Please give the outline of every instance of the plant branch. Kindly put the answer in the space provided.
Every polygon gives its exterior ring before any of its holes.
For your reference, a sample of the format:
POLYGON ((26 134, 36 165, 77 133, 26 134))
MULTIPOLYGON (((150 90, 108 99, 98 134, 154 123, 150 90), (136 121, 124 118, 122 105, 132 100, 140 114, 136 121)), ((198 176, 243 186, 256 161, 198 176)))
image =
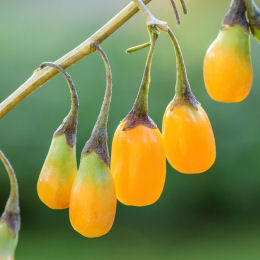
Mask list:
MULTIPOLYGON (((65 69, 69 67, 83 58, 96 50, 93 46, 94 43, 100 44, 111 35, 125 23, 134 15, 138 12, 139 9, 134 2, 131 2, 101 28, 86 40, 74 49, 69 52, 55 62, 58 65, 65 69)), ((0 119, 3 117, 27 97, 49 80, 55 76, 59 73, 55 68, 49 67, 40 70, 36 69, 30 78, 25 82, 16 90, 0 104, 0 119)), ((143 0, 144 3, 147 4, 153 0, 143 0)))

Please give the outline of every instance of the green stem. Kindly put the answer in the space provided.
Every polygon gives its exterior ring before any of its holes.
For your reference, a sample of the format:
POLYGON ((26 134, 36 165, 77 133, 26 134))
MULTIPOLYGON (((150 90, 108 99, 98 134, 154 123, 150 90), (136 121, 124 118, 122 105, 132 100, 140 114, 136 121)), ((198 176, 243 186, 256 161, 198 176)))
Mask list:
POLYGON ((71 108, 69 113, 65 120, 66 121, 64 126, 66 127, 66 130, 74 130, 75 128, 75 124, 77 120, 79 105, 77 92, 74 84, 71 77, 70 76, 62 67, 54 63, 50 62, 45 62, 41 64, 40 67, 42 69, 48 66, 51 67, 55 68, 59 71, 64 75, 66 79, 70 90, 71 98, 71 108))
POLYGON ((187 14, 187 6, 185 2, 185 0, 180 0, 183 10, 184 14, 187 14))
POLYGON ((99 115, 93 130, 92 135, 97 136, 98 136, 105 134, 106 136, 107 129, 107 125, 109 113, 109 109, 111 101, 112 93, 112 75, 110 63, 107 56, 101 47, 96 43, 93 45, 100 54, 104 62, 105 67, 106 71, 106 88, 104 98, 99 115))
POLYGON ((158 34, 154 32, 155 28, 148 27, 149 35, 151 43, 150 49, 147 58, 144 72, 142 80, 137 97, 134 104, 132 111, 137 115, 146 115, 148 112, 148 98, 149 88, 151 77, 151 68, 153 55, 155 47, 155 43, 158 36, 158 34))
POLYGON ((107 125, 110 105, 111 101, 112 93, 112 76, 111 67, 107 56, 98 43, 94 43, 93 46, 100 54, 104 62, 106 70, 106 88, 104 97, 103 101, 99 115, 92 132, 90 139, 86 143, 82 151, 82 156, 86 155, 94 151, 109 168, 110 163, 107 142, 107 125))
POLYGON ((255 3, 254 0, 243 0, 244 3, 246 7, 249 20, 250 20, 250 23, 254 24, 252 25, 258 24, 259 26, 260 14, 260 10, 255 3))
POLYGON ((8 160, 5 156, 1 150, 0 151, 0 159, 3 163, 8 174, 10 182, 10 193, 9 198, 6 204, 5 208, 5 212, 15 213, 19 214, 20 211, 19 206, 19 201, 18 184, 15 173, 11 165, 8 160))
POLYGON ((177 24, 180 24, 180 17, 176 4, 174 0, 170 0, 171 4, 172 4, 175 15, 176 16, 177 24))
POLYGON ((138 51, 150 46, 151 44, 150 42, 146 42, 148 43, 144 43, 133 47, 127 49, 126 52, 128 54, 133 52, 138 51))
POLYGON ((176 93, 176 96, 181 98, 190 93, 191 91, 190 86, 188 80, 186 69, 183 56, 178 42, 176 37, 171 29, 170 30, 169 28, 168 33, 172 41, 176 55, 177 76, 177 77, 175 89, 176 93))

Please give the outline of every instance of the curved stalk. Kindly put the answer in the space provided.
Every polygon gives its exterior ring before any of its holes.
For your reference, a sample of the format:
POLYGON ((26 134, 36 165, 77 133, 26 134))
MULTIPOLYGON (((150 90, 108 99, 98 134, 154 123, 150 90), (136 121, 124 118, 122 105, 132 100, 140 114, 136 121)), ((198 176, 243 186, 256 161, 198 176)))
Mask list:
POLYGON ((107 56, 98 43, 94 43, 93 46, 100 54, 104 62, 105 67, 106 71, 106 88, 104 97, 103 101, 99 115, 92 132, 90 139, 86 143, 84 147, 82 152, 82 156, 87 154, 93 151, 95 151, 102 161, 108 166, 110 165, 109 154, 107 144, 107 125, 112 94, 112 75, 110 63, 107 56))
POLYGON ((107 128, 108 117, 109 113, 109 109, 111 101, 112 93, 112 75, 110 63, 107 56, 100 46, 98 44, 94 44, 94 45, 96 49, 100 54, 104 62, 105 67, 106 71, 106 88, 104 98, 99 115, 93 130, 93 134, 95 135, 99 135, 99 134, 104 132, 107 128))
POLYGON ((176 56, 177 75, 176 86, 176 94, 181 96, 185 94, 184 93, 190 89, 189 83, 188 81, 186 69, 183 56, 179 44, 175 35, 171 29, 169 29, 168 32, 169 35, 173 44, 176 56))
MULTIPOLYGON (((45 62, 41 64, 40 67, 42 69, 46 67, 51 67, 56 69, 64 75, 68 84, 70 90, 71 96, 71 108, 69 113, 67 117, 65 118, 63 127, 67 130, 74 131, 76 127, 77 121, 78 112, 79 106, 78 97, 76 89, 71 77, 70 76, 62 67, 54 63, 50 62, 45 62)), ((59 134, 60 128, 59 128, 56 133, 59 134)))
POLYGON ((2 162, 4 165, 9 177, 10 183, 10 193, 9 198, 7 202, 6 207, 5 209, 12 212, 16 212, 19 208, 19 200, 18 187, 18 183, 13 169, 7 158, 5 156, 1 150, 0 151, 0 158, 2 162))
MULTIPOLYGON (((58 65, 65 69, 69 67, 94 51, 93 44, 94 42, 101 43, 111 35, 139 11, 139 9, 134 2, 131 2, 101 28, 86 40, 79 45, 54 63, 58 65)), ((41 86, 49 80, 58 74, 57 70, 53 68, 47 68, 43 70, 35 70, 32 76, 15 91, 0 104, 0 119, 3 117, 26 98, 35 91, 41 86)), ((147 4, 153 0, 144 0, 144 3, 147 4)))
POLYGON ((9 177, 10 183, 10 192, 8 200, 6 204, 4 212, 0 219, 0 221, 6 221, 7 224, 14 236, 15 238, 20 228, 20 218, 19 197, 18 184, 15 173, 10 163, 1 150, 0 151, 0 159, 4 165, 9 177))
POLYGON ((170 0, 171 4, 172 4, 173 8, 176 18, 178 24, 180 24, 180 16, 178 10, 178 9, 174 0, 170 0))

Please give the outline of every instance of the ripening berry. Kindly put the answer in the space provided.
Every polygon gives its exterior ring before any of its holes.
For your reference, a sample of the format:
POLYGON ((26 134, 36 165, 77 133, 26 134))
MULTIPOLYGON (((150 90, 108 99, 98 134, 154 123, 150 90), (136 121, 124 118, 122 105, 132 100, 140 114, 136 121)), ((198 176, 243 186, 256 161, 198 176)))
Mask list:
POLYGON ((0 221, 0 260, 14 260, 14 254, 17 246, 18 240, 18 235, 14 236, 10 230, 7 223, 5 222, 0 221))
POLYGON ((69 214, 71 223, 74 229, 83 236, 91 238, 102 236, 109 232, 113 224, 115 218, 117 202, 115 189, 113 179, 110 172, 109 165, 109 154, 107 144, 107 124, 112 92, 112 76, 110 64, 108 58, 105 53, 99 45, 94 43, 93 47, 100 53, 106 68, 106 80, 107 84, 104 98, 98 118, 94 127, 90 138, 86 143, 83 149, 78 173, 73 184, 70 200, 69 214))
POLYGON ((69 207, 70 195, 74 179, 77 173, 76 151, 74 147, 70 147, 67 142, 65 134, 58 136, 54 136, 48 153, 40 174, 38 181, 37 187, 37 191, 40 199, 44 203, 49 207, 53 209, 64 209, 69 207))
POLYGON ((151 128, 143 124, 140 124, 133 129, 125 130, 124 131, 125 121, 122 121, 115 132, 112 145, 111 170, 115 183, 118 200, 124 204, 134 206, 144 206, 152 204, 158 200, 163 190, 166 174, 166 161, 161 134, 158 128, 151 128))
POLYGON ((228 12, 225 16, 223 22, 222 27, 217 38, 211 45, 207 51, 204 61, 204 80, 207 91, 211 98, 217 101, 226 103, 239 102, 245 99, 250 92, 253 80, 253 72, 250 54, 250 42, 249 25, 246 16, 246 8, 244 2, 240 0, 233 0, 228 12))
POLYGON ((241 101, 247 97, 251 89, 253 78, 253 72, 250 55, 250 49, 249 34, 242 29, 239 25, 235 25, 232 27, 226 27, 222 29, 217 38, 209 48, 206 54, 204 62, 204 80, 207 91, 211 98, 217 101, 229 103, 241 101))
POLYGON ((216 156, 216 151, 214 135, 210 122, 206 113, 199 103, 196 108, 190 104, 184 104, 174 107, 171 101, 166 110, 163 119, 163 124, 162 133, 167 159, 173 168, 182 173, 186 173, 190 174, 195 173, 201 173, 207 171, 214 163, 216 156))
POLYGON ((70 217, 70 221, 74 229, 85 237, 98 237, 104 235, 109 232, 113 224, 115 216, 117 203, 113 180, 109 168, 94 151, 90 153, 83 155, 81 159, 79 171, 74 183, 71 195, 69 213, 70 217))
POLYGON ((77 129, 78 105, 78 99, 76 89, 72 80, 68 73, 59 66, 53 63, 46 62, 41 65, 42 69, 47 66, 53 67, 60 71, 65 76, 69 86, 71 95, 71 107, 70 111, 54 134, 48 153, 40 173, 37 185, 37 190, 39 198, 44 204, 53 209, 64 209, 69 207, 70 195, 73 182, 77 172, 76 151, 76 135, 77 129))
POLYGON ((15 173, 10 163, 1 150, 0 151, 0 159, 3 163, 8 174, 10 182, 10 194, 8 199, 3 213, 0 218, 0 260, 14 260, 15 252, 17 246, 18 240, 21 221, 20 216, 19 197, 18 184, 15 173))

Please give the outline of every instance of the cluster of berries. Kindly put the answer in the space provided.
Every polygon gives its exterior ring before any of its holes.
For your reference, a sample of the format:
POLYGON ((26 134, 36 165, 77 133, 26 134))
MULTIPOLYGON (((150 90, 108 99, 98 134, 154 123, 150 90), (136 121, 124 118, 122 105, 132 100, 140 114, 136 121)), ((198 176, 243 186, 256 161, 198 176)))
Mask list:
POLYGON ((55 67, 66 76, 72 95, 72 106, 69 114, 55 133, 46 159, 40 174, 37 187, 39 197, 46 205, 53 209, 62 209, 69 208, 70 221, 74 229, 86 237, 96 237, 104 235, 109 231, 113 224, 116 210, 117 199, 124 204, 132 206, 144 206, 153 204, 158 200, 163 190, 166 174, 166 157, 172 166, 178 171, 184 173, 201 173, 209 169, 215 161, 216 153, 214 136, 211 125, 206 113, 191 92, 181 51, 175 35, 169 29, 169 34, 176 52, 177 62, 177 79, 175 96, 166 109, 163 121, 162 135, 157 126, 148 115, 148 98, 152 58, 159 33, 155 27, 147 26, 150 38, 150 47, 140 88, 132 109, 122 121, 115 132, 112 144, 111 167, 111 173, 109 168, 110 164, 109 155, 107 147, 107 123, 109 107, 111 97, 112 81, 110 66, 108 59, 103 50, 98 45, 94 45, 104 59, 107 71, 107 84, 105 96, 99 117, 91 135, 82 152, 79 169, 77 171, 76 155, 75 148, 78 104, 75 87, 69 75, 60 67, 52 63, 44 63, 41 67, 51 66, 55 67))

